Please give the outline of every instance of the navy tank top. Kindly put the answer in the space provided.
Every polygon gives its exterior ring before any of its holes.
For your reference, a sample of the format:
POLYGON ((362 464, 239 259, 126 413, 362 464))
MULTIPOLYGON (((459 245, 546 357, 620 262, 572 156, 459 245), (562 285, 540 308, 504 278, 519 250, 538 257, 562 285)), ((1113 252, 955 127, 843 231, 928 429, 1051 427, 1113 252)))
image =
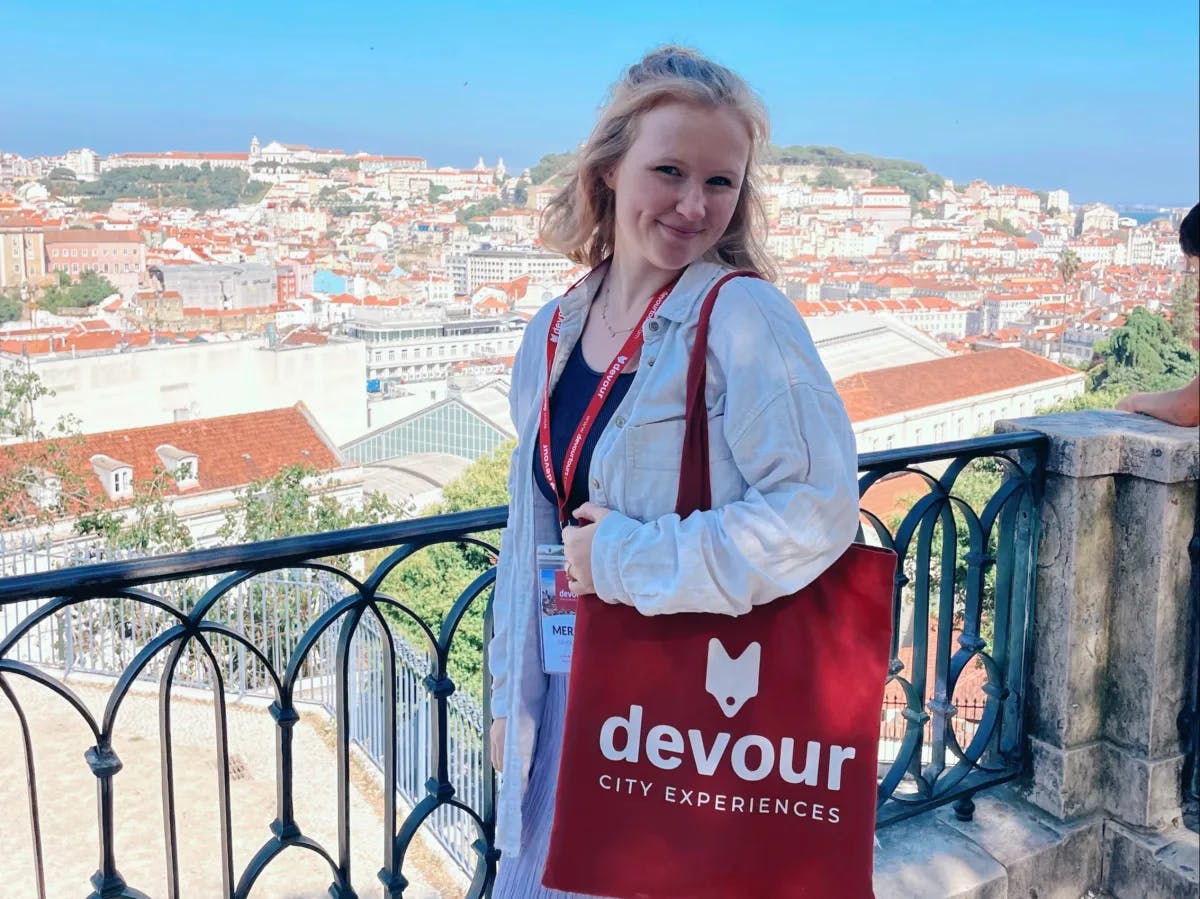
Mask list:
MULTIPOLYGON (((567 448, 580 420, 602 379, 603 373, 593 371, 584 360, 580 340, 573 348, 559 380, 552 391, 550 401, 551 456, 555 472, 560 479, 567 448)), ((628 371, 619 375, 606 397, 584 442, 566 508, 569 514, 589 499, 589 483, 588 472, 592 455, 599 438, 614 412, 627 393, 637 371, 628 371)), ((537 453, 534 453, 534 480, 541 492, 549 501, 557 506, 555 491, 546 481, 537 453)))

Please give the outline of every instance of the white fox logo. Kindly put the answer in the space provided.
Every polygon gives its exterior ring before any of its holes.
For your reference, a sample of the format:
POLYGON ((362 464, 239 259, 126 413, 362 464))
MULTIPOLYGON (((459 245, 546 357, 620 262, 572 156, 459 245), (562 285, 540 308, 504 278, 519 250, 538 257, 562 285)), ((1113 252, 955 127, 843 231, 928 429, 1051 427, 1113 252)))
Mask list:
POLYGON ((757 642, 751 642, 739 657, 731 658, 719 638, 711 638, 709 644, 706 680, 706 691, 715 698, 723 713, 729 718, 734 717, 748 700, 758 694, 761 653, 761 645, 757 642))
POLYGON ((627 362, 628 358, 626 355, 618 355, 616 360, 618 364, 624 364, 627 362))

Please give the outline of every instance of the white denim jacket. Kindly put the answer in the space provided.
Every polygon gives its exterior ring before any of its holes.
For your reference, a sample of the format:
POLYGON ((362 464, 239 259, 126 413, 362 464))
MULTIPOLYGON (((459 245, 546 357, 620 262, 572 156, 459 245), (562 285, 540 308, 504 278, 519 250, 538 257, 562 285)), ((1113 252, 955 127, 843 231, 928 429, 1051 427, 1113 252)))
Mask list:
MULTIPOLYGON (((737 278, 723 285, 710 323, 706 398, 709 414, 712 509, 680 518, 674 511, 681 456, 686 373, 700 305, 712 284, 729 270, 707 261, 689 265, 655 317, 643 325, 645 341, 634 381, 598 440, 588 471, 590 501, 613 510, 598 527, 592 549, 592 575, 598 596, 607 601, 632 605, 646 615, 691 612, 737 615, 806 586, 831 565, 853 541, 858 522, 857 454, 850 422, 806 328, 790 302, 772 285, 759 279, 737 278)), ((489 646, 493 716, 508 718, 498 810, 497 846, 510 858, 519 853, 522 797, 526 786, 547 683, 541 668, 536 609, 536 544, 560 542, 555 509, 532 481, 540 405, 546 377, 546 338, 554 308, 562 306, 561 333, 550 378, 556 383, 579 336, 604 271, 599 268, 561 298, 541 309, 528 326, 514 363, 509 407, 519 435, 509 474, 510 507, 495 581, 494 636, 489 646)))

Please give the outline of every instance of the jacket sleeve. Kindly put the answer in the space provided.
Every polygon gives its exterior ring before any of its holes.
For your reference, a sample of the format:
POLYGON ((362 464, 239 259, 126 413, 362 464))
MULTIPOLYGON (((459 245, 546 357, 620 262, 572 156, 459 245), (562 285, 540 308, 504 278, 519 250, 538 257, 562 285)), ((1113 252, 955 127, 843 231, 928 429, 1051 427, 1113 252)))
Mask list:
POLYGON ((674 512, 643 523, 613 511, 598 526, 592 549, 593 582, 601 599, 632 605, 646 615, 685 612, 743 614, 755 606, 792 593, 813 581, 851 545, 858 527, 857 454, 849 418, 804 326, 789 302, 771 286, 736 281, 723 289, 710 329, 709 366, 720 369, 725 393, 724 433, 746 488, 743 498, 716 509, 695 512, 683 519, 674 512))
POLYGON ((493 635, 488 645, 488 667, 491 677, 491 713, 494 719, 507 717, 510 697, 509 680, 510 667, 508 634, 511 624, 509 610, 510 605, 508 585, 512 580, 513 559, 516 554, 512 549, 509 538, 512 533, 513 505, 511 501, 514 492, 516 468, 519 456, 519 449, 515 446, 511 456, 507 486, 510 499, 508 524, 502 532, 501 537, 492 609, 493 635))
MULTIPOLYGON (((514 511, 519 505, 514 499, 521 480, 518 470, 521 449, 518 444, 511 455, 508 478, 509 512, 507 525, 502 534, 493 599, 493 635, 488 647, 488 662, 492 683, 491 704, 493 718, 507 717, 511 700, 510 672, 513 662, 510 658, 511 604, 512 586, 517 579, 515 567, 522 555, 521 548, 513 546, 511 541, 517 530, 514 526, 514 511)), ((510 417, 518 434, 529 412, 530 403, 537 400, 535 393, 541 382, 536 365, 545 363, 542 354, 550 316, 559 303, 553 302, 543 307, 526 328, 514 359, 509 395, 510 417)))

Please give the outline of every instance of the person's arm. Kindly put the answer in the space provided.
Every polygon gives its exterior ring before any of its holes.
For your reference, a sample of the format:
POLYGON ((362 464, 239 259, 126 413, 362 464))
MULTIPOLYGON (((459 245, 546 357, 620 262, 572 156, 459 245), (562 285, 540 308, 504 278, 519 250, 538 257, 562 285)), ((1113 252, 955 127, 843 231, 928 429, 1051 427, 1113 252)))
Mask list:
POLYGON ((1144 414, 1178 426, 1193 427, 1200 425, 1200 378, 1196 378, 1187 385, 1176 390, 1147 393, 1134 393, 1119 401, 1116 408, 1122 411, 1144 414))
POLYGON ((645 614, 688 612, 743 614, 756 605, 787 595, 810 583, 839 558, 853 541, 858 525, 857 456, 854 437, 845 409, 818 357, 807 331, 788 301, 769 285, 747 286, 736 280, 721 292, 709 342, 725 378, 725 436, 747 488, 743 498, 714 510, 696 512, 682 519, 674 513, 643 523, 613 510, 597 526, 591 551, 591 570, 597 593, 602 599, 632 605, 645 614))
MULTIPOLYGON (((493 599, 493 636, 488 646, 489 671, 492 681, 491 704, 493 719, 503 719, 508 715, 510 704, 509 670, 514 661, 509 659, 508 635, 512 625, 510 613, 510 585, 516 577, 513 571, 514 559, 520 554, 509 544, 509 535, 513 533, 513 500, 519 481, 518 463, 520 446, 514 448, 510 461, 507 485, 509 500, 509 515, 507 525, 502 534, 493 599)), ((544 361, 544 343, 550 316, 558 302, 552 302, 543 307, 526 328, 514 359, 509 394, 509 412, 514 428, 519 432, 528 412, 532 394, 540 383, 536 366, 544 361)))

